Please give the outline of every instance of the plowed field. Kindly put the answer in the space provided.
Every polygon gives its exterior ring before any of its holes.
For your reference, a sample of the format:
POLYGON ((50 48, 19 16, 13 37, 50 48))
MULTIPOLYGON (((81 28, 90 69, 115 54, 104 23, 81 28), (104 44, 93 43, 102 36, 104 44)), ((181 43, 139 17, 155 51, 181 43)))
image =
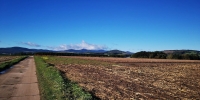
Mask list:
POLYGON ((122 58, 109 58, 87 57, 50 57, 45 61, 50 64, 53 64, 65 74, 67 78, 73 81, 78 83, 81 87, 87 91, 89 91, 101 99, 116 99, 120 100, 133 99, 170 99, 168 100, 177 99, 200 99, 200 61, 190 60, 170 60, 148 59, 144 59, 122 58))

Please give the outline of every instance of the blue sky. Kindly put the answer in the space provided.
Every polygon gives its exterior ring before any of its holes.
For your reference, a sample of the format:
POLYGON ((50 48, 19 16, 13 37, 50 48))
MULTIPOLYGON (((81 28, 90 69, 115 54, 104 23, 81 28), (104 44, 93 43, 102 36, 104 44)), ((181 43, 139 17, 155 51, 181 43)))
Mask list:
POLYGON ((177 49, 187 49, 200 50, 200 0, 0 0, 0 47, 8 47, 17 46, 30 48, 58 50, 73 49, 104 49, 108 50, 115 49, 134 52, 145 50, 146 51, 177 49))

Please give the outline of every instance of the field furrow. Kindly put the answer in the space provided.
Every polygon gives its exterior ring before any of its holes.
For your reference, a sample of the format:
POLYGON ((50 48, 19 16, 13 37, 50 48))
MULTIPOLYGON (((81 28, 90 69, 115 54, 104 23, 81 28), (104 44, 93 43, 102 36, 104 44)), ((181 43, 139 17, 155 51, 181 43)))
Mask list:
POLYGON ((77 83, 84 89, 92 93, 96 96, 102 99, 162 99, 200 99, 200 72, 200 62, 198 61, 194 62, 181 60, 182 61, 174 60, 169 60, 145 59, 131 59, 121 58, 104 58, 82 57, 50 57, 46 62, 54 65, 60 70, 65 73, 65 76, 72 81, 77 83))

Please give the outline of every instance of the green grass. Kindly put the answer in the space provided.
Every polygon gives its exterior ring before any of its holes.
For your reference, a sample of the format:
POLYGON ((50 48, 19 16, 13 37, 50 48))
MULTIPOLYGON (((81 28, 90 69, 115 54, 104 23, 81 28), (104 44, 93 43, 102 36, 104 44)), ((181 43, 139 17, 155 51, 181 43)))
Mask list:
POLYGON ((35 58, 37 74, 39 85, 41 97, 42 100, 89 100, 93 99, 91 95, 87 92, 86 92, 75 83, 61 76, 63 75, 53 66, 46 63, 43 61, 48 59, 48 57, 35 56, 34 58, 35 58))
POLYGON ((19 57, 15 59, 1 63, 0 66, 0 71, 2 71, 9 68, 10 67, 15 64, 26 58, 26 56, 23 56, 19 57))

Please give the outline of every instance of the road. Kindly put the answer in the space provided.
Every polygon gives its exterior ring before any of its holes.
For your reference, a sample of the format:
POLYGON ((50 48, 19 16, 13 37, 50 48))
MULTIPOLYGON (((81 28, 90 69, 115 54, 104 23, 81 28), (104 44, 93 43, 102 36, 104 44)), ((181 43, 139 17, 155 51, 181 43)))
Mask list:
POLYGON ((5 73, 0 75, 0 100, 40 100, 39 90, 38 87, 38 83, 36 73, 36 69, 34 59, 33 57, 29 57, 19 63, 15 65, 14 66, 14 67, 10 69, 5 73))

